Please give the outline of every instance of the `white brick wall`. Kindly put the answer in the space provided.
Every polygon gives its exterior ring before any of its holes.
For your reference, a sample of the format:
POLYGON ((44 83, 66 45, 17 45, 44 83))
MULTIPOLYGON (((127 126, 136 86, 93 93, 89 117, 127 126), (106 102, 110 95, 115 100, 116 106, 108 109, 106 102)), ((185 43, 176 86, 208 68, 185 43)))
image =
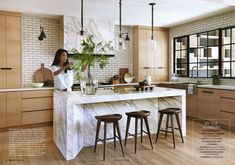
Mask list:
MULTIPOLYGON (((40 68, 40 64, 44 63, 46 68, 47 66, 49 69, 53 61, 56 50, 61 47, 61 40, 63 36, 61 33, 61 21, 53 19, 48 19, 36 17, 28 16, 23 16, 22 19, 22 75, 22 79, 23 85, 27 85, 33 82, 33 76, 35 71, 40 68), (43 26, 47 38, 42 41, 37 40, 40 33, 40 26, 43 26)), ((127 44, 126 42, 127 49, 115 53, 115 57, 111 57, 107 66, 103 70, 99 69, 98 64, 92 69, 92 74, 100 81, 107 81, 112 76, 119 73, 119 68, 128 68, 131 73, 133 72, 132 55, 132 39, 133 41, 132 32, 132 27, 127 26, 123 28, 123 32, 128 32, 131 40, 127 44)), ((118 25, 115 28, 115 37, 118 33, 118 25)))
MULTIPOLYGON (((94 75, 100 81, 108 81, 110 77, 114 76, 115 74, 119 74, 119 69, 122 68, 129 68, 129 72, 132 73, 133 73, 133 61, 132 56, 133 58, 133 52, 132 48, 133 44, 132 45, 133 38, 133 34, 132 27, 126 26, 125 28, 125 25, 122 29, 122 32, 127 32, 129 33, 130 41, 128 42, 126 42, 126 50, 120 50, 119 52, 115 52, 115 56, 109 58, 109 64, 102 70, 100 69, 98 65, 97 65, 93 68, 92 69, 92 75, 94 75)), ((118 26, 115 26, 115 37, 118 36, 119 31, 118 26)))
POLYGON ((56 51, 59 47, 59 20, 41 18, 39 17, 26 16, 22 16, 22 21, 21 25, 22 31, 21 30, 22 38, 22 43, 21 41, 22 47, 22 79, 23 85, 27 85, 31 83, 33 80, 33 76, 35 71, 40 68, 41 63, 45 63, 45 67, 50 67, 54 57, 54 55, 56 51), (44 31, 47 37, 42 41, 38 41, 38 37, 40 34, 40 26, 44 27, 44 31))
MULTIPOLYGON (((231 11, 233 12, 230 12, 218 15, 200 20, 195 21, 188 23, 169 28, 169 69, 169 75, 172 75, 173 73, 173 38, 175 37, 193 34, 195 33, 207 31, 219 28, 235 25, 235 11, 231 11)), ((227 79, 223 79, 221 84, 235 85, 235 80, 227 79)), ((203 78, 199 80, 207 83, 211 83, 211 79, 209 78, 203 78)), ((190 80, 190 78, 181 78, 181 81, 196 81, 194 80, 190 80)))

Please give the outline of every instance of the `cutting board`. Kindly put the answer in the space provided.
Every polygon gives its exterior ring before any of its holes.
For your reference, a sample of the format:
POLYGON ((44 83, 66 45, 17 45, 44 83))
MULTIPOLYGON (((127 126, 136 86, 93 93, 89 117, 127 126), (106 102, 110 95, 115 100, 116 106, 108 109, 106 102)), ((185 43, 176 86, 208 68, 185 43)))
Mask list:
POLYGON ((35 82, 40 83, 44 83, 44 86, 53 86, 53 76, 51 70, 47 68, 45 68, 43 62, 41 65, 41 68, 37 70, 34 74, 34 76, 35 82))
POLYGON ((129 72, 129 69, 127 68, 121 68, 119 69, 120 81, 121 83, 125 83, 124 79, 124 75, 129 72))

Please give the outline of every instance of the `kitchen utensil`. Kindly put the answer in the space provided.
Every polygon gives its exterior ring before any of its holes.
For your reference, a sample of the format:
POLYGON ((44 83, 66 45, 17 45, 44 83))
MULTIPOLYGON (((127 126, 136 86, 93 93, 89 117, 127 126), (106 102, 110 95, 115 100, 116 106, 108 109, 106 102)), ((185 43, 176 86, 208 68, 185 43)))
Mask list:
POLYGON ((47 68, 45 68, 43 62, 41 65, 41 68, 36 71, 34 75, 35 82, 38 83, 44 83, 45 86, 53 86, 53 78, 51 70, 47 68))
POLYGON ((36 88, 42 87, 44 84, 45 83, 32 83, 32 86, 36 88))
POLYGON ((120 82, 122 83, 126 82, 124 80, 124 75, 127 73, 129 73, 129 69, 127 68, 120 68, 119 71, 120 78, 120 82))

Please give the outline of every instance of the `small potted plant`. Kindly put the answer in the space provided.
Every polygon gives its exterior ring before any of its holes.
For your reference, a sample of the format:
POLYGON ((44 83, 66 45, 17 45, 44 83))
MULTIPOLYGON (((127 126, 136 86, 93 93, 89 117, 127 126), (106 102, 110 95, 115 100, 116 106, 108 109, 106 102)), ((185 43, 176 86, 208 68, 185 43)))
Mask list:
POLYGON ((75 65, 73 67, 76 73, 75 78, 80 81, 80 85, 82 90, 84 94, 89 94, 87 95, 95 94, 98 85, 98 81, 93 80, 91 72, 91 68, 95 63, 99 63, 100 68, 103 69, 108 63, 108 57, 104 55, 105 52, 109 50, 113 50, 113 48, 111 44, 113 42, 110 42, 112 41, 95 43, 93 40, 94 37, 95 36, 91 35, 84 39, 81 44, 82 48, 82 50, 80 54, 75 48, 73 51, 74 56, 73 57, 76 61, 75 65), (85 70, 87 70, 87 76, 84 76, 85 70))
POLYGON ((221 76, 219 75, 213 75, 212 78, 212 84, 215 85, 219 85, 220 83, 221 76))

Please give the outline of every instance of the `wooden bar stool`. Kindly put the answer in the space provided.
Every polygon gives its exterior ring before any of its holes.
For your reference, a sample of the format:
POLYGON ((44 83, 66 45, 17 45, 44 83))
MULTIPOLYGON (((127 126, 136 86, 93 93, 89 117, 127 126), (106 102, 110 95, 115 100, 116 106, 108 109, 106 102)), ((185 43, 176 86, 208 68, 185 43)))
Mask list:
POLYGON ((141 133, 140 131, 141 137, 141 142, 142 144, 142 140, 143 132, 147 134, 148 134, 152 150, 153 148, 149 126, 147 117, 151 114, 150 113, 149 111, 142 110, 140 111, 128 112, 126 113, 127 117, 126 133, 125 138, 125 145, 126 147, 127 137, 130 136, 134 136, 135 138, 135 152, 136 154, 137 146, 136 148, 137 144, 137 133, 138 119, 140 119, 141 123, 141 133), (135 118, 135 133, 134 135, 129 133, 129 129, 131 118, 131 117, 135 118), (143 120, 145 121, 145 125, 146 125, 147 132, 143 130, 143 120))
POLYGON ((118 114, 113 114, 109 115, 95 116, 96 120, 97 118, 97 123, 96 134, 95 143, 94 152, 96 151, 97 143, 98 141, 102 141, 104 145, 103 152, 103 160, 105 160, 105 152, 106 140, 114 139, 114 148, 116 148, 116 138, 118 138, 120 143, 121 148, 123 156, 124 156, 124 153, 122 144, 121 139, 121 135, 119 127, 119 123, 118 122, 122 117, 122 115, 118 114), (107 127, 107 123, 113 123, 113 138, 106 138, 107 127), (100 139, 99 136, 99 134, 101 122, 104 122, 104 139, 100 139), (116 131, 117 129, 118 136, 116 136, 116 131))
POLYGON ((182 132, 180 124, 179 116, 178 115, 181 111, 181 109, 177 108, 167 108, 159 111, 160 115, 160 118, 158 124, 158 129, 156 137, 156 139, 155 143, 157 143, 159 132, 161 131, 165 132, 165 138, 167 137, 167 133, 171 131, 168 131, 169 125, 168 127, 169 121, 169 116, 171 120, 171 126, 172 132, 171 130, 172 135, 174 148, 175 148, 175 144, 174 129, 178 129, 180 133, 182 141, 183 144, 184 142, 184 138, 183 140, 182 132), (162 119, 164 114, 168 115, 167 116, 166 126, 166 130, 160 130, 162 119), (174 123, 173 116, 175 115, 178 126, 178 128, 174 128, 174 123))

